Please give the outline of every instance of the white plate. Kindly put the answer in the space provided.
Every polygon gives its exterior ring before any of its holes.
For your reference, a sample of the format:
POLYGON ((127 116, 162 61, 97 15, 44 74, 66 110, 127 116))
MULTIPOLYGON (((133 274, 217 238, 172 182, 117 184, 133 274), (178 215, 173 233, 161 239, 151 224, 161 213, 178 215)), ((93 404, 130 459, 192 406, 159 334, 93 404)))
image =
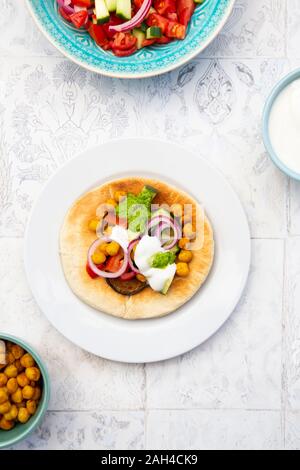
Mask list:
POLYGON ((48 183, 34 207, 25 238, 25 268, 30 286, 37 302, 51 323, 67 338, 87 351, 112 360, 127 362, 151 362, 170 358, 188 351, 205 341, 221 327, 235 307, 242 293, 247 279, 250 261, 250 236, 247 220, 238 198, 224 178, 205 161, 181 147, 167 142, 138 139, 114 141, 88 151, 66 164, 48 183), (187 191, 203 204, 214 229, 216 250, 213 268, 206 283, 192 299, 177 311, 162 318, 132 321, 115 318, 95 310, 83 303, 73 294, 65 280, 58 252, 59 231, 67 210, 80 195, 105 181, 128 175, 148 176, 163 180, 187 191))

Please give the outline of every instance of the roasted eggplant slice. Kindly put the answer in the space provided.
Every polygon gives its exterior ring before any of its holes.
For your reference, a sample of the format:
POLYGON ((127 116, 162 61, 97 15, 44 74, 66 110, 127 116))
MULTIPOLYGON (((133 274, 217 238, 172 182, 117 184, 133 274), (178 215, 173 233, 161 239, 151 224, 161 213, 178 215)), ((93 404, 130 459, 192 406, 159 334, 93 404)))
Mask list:
POLYGON ((147 282, 142 282, 135 278, 127 281, 124 281, 118 278, 116 279, 106 279, 106 282, 117 292, 123 295, 131 296, 136 294, 140 292, 147 286, 147 282))

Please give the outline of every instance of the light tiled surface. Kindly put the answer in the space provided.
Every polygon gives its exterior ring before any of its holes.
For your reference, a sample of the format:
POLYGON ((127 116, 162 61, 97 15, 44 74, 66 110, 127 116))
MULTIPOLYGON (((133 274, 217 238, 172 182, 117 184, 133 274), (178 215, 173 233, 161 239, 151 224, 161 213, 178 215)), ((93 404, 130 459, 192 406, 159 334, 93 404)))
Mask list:
POLYGON ((0 0, 1 13, 0 62, 0 329, 25 337, 41 352, 50 370, 53 392, 48 414, 40 429, 18 447, 47 449, 96 448, 244 449, 300 448, 300 289, 300 190, 298 184, 290 181, 272 165, 264 150, 261 137, 261 114, 265 99, 276 81, 290 70, 300 66, 300 5, 298 0, 237 0, 233 14, 223 31, 205 53, 181 69, 157 78, 135 81, 114 80, 93 75, 66 60, 41 36, 25 9, 24 1, 0 0), (239 195, 249 218, 252 236, 253 258, 248 286, 236 310, 225 326, 208 342, 184 356, 158 364, 140 365, 116 364, 90 355, 71 344, 50 326, 37 307, 27 286, 22 264, 22 238, 31 207, 50 175, 80 150, 117 137, 137 136, 162 137, 183 143, 210 161, 225 174, 239 195))

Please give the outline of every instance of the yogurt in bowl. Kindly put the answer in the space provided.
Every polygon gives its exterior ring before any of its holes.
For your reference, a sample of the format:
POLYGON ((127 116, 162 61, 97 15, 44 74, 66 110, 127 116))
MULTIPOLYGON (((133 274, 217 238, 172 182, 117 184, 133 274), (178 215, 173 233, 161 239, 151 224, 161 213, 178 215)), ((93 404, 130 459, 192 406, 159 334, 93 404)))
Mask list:
POLYGON ((263 122, 263 133, 264 143, 267 150, 274 163, 284 172, 291 177, 300 180, 300 70, 296 70, 283 79, 273 90, 267 101, 264 111, 263 122))

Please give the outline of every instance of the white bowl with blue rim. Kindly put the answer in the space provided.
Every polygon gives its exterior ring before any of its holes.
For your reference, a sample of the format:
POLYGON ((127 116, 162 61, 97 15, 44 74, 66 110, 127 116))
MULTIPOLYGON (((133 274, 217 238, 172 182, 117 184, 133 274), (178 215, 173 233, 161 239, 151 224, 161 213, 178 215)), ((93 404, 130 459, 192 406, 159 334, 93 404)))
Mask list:
POLYGON ((59 15, 56 0, 25 0, 29 10, 38 26, 52 44, 62 53, 76 63, 91 71, 112 77, 125 78, 140 78, 158 75, 172 70, 184 64, 205 49, 219 33, 232 12, 235 0, 208 0, 197 6, 188 27, 186 38, 181 41, 176 41, 163 45, 153 45, 142 49, 127 57, 116 57, 109 51, 105 51, 98 46, 85 30, 79 30, 72 26, 59 15))
POLYGON ((263 139, 265 147, 270 157, 276 166, 283 172, 290 177, 300 181, 300 173, 295 172, 294 170, 286 165, 279 156, 274 149, 270 136, 270 116, 274 106, 275 102, 281 93, 292 83, 296 80, 300 79, 300 69, 297 69, 286 76, 280 81, 276 84, 266 102, 263 113, 263 139))

